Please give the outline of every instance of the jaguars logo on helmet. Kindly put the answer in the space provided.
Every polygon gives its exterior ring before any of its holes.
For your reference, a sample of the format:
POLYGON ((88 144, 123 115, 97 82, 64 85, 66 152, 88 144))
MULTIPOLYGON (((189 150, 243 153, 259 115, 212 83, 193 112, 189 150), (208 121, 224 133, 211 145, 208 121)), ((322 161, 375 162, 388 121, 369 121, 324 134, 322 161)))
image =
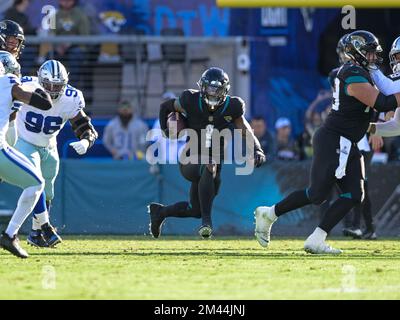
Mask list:
POLYGON ((219 106, 224 103, 227 95, 230 88, 230 84, 228 75, 223 69, 215 67, 211 67, 205 71, 202 75, 200 79, 197 83, 199 87, 201 97, 205 102, 210 110, 213 111, 219 106))
POLYGON ((379 64, 383 63, 383 59, 378 55, 383 51, 376 36, 370 32, 362 30, 351 32, 345 39, 345 53, 353 60, 366 69, 377 69, 379 64), (375 53, 377 57, 376 57, 375 61, 370 61, 366 58, 368 53, 375 53))

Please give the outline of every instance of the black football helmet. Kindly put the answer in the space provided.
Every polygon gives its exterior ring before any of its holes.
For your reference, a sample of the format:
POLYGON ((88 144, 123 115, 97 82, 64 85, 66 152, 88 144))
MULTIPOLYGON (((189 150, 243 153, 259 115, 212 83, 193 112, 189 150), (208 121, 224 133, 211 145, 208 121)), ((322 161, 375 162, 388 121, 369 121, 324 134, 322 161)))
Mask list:
POLYGON ((24 48, 25 38, 24 32, 21 26, 17 23, 11 20, 2 20, 4 21, 0 21, 0 37, 3 38, 3 41, 0 40, 1 49, 7 51, 8 51, 14 55, 17 60, 20 56, 24 48), (7 48, 7 37, 9 37, 12 36, 19 40, 19 43, 14 52, 10 52, 9 48, 7 48))
POLYGON ((363 67, 367 69, 376 69, 383 61, 382 57, 379 56, 382 51, 382 49, 376 36, 370 32, 362 30, 351 32, 345 39, 345 52, 351 59, 355 61, 363 67), (369 52, 376 53, 377 59, 372 62, 368 61, 367 57, 367 53, 371 53, 369 52))
POLYGON ((336 50, 339 60, 340 65, 342 65, 348 61, 350 60, 345 51, 346 39, 349 34, 344 34, 339 40, 337 45, 336 50))
POLYGON ((200 91, 201 97, 207 105, 209 110, 213 111, 217 109, 221 105, 225 102, 226 97, 230 88, 229 78, 226 72, 220 68, 215 67, 211 67, 205 71, 202 75, 200 79, 197 83, 199 87, 200 91))

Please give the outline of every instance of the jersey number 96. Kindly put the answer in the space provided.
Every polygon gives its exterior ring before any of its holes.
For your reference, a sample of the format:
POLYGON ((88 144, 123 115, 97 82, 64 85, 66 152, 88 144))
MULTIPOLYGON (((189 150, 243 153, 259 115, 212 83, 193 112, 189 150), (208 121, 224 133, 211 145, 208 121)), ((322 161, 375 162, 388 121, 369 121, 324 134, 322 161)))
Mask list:
POLYGON ((27 112, 26 117, 25 126, 27 130, 36 133, 42 132, 48 135, 52 134, 60 130, 63 121, 61 117, 56 117, 52 116, 44 117, 43 115, 32 112, 27 112))

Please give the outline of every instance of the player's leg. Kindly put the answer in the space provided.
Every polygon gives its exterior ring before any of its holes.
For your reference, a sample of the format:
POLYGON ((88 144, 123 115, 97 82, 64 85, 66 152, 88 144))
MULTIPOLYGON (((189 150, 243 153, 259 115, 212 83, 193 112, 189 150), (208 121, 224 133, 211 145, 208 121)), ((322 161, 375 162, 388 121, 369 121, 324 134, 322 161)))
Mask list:
POLYGON ((357 148, 353 147, 352 148, 346 168, 346 174, 342 179, 338 180, 338 185, 341 191, 339 198, 330 207, 319 225, 313 233, 307 238, 305 245, 305 251, 312 253, 319 253, 338 254, 342 252, 340 250, 332 248, 325 243, 327 235, 344 217, 357 204, 362 203, 364 196, 364 165, 363 158, 357 148))
POLYGON ((199 171, 200 173, 200 165, 194 164, 190 164, 182 165, 181 163, 180 168, 182 174, 187 180, 191 181, 190 196, 190 203, 186 201, 182 201, 171 205, 166 206, 156 203, 151 203, 148 207, 148 211, 150 215, 150 231, 154 238, 158 238, 161 232, 162 225, 167 217, 186 218, 201 218, 201 215, 199 199, 198 183, 200 178, 199 171))
POLYGON ((270 234, 273 223, 282 215, 310 204, 321 204, 328 198, 335 183, 335 171, 339 163, 338 156, 336 151, 339 146, 339 141, 340 137, 327 131, 326 129, 320 128, 315 134, 313 139, 314 155, 311 167, 310 182, 310 187, 306 189, 298 190, 292 193, 284 199, 272 207, 258 207, 255 212, 256 227, 255 231, 255 235, 260 245, 267 247, 270 241, 270 234))
POLYGON ((202 224, 199 230, 199 234, 204 238, 210 238, 212 231, 212 220, 211 215, 213 202, 215 197, 217 194, 221 180, 220 177, 221 165, 213 164, 209 164, 207 165, 202 165, 200 168, 200 178, 198 186, 199 194, 198 192, 202 220, 202 224))
POLYGON ((362 213, 361 211, 365 223, 366 229, 363 233, 363 238, 366 239, 373 240, 377 240, 377 235, 375 231, 375 227, 372 214, 371 202, 369 194, 369 184, 368 180, 365 180, 364 186, 365 190, 365 197, 363 203, 363 208, 362 213))
POLYGON ((35 218, 39 223, 41 232, 49 247, 53 247, 58 244, 62 242, 61 238, 57 233, 55 229, 51 224, 49 218, 49 211, 51 202, 54 197, 54 187, 55 181, 59 171, 59 157, 58 152, 56 147, 41 150, 41 170, 45 183, 46 205, 47 209, 44 213, 40 213, 39 210, 34 210, 35 218))
MULTIPOLYGON (((46 195, 43 194, 35 207, 33 211, 32 222, 32 228, 27 238, 27 242, 31 245, 37 247, 47 247, 48 245, 43 236, 41 230, 40 223, 36 216, 39 215, 43 219, 47 219, 47 211, 41 204, 46 195)), ((39 148, 27 142, 19 138, 15 146, 15 149, 22 153, 34 166, 39 172, 41 169, 41 157, 39 152, 39 148)))
MULTIPOLYGON (((40 198, 40 196, 44 188, 44 182, 40 173, 31 163, 26 157, 13 148, 8 147, 0 151, 0 177, 6 182, 24 189, 18 201, 17 207, 5 232, 3 232, 0 238, 0 246, 17 256, 23 258, 28 257, 27 253, 20 247, 17 235, 19 230, 23 223, 29 215, 40 198)), ((44 199, 42 205, 45 206, 44 199)))

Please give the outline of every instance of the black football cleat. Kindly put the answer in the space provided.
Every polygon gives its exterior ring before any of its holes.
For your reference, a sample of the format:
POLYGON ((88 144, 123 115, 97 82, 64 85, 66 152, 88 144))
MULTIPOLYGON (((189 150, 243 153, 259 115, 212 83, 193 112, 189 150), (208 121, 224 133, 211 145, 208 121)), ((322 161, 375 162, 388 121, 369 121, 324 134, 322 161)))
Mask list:
POLYGON ((211 237, 212 233, 212 227, 209 225, 202 225, 199 229, 198 234, 204 239, 209 239, 211 237))
POLYGON ((375 231, 365 231, 362 238, 366 240, 377 240, 378 238, 377 233, 376 235, 375 231))
POLYGON ((50 247, 54 247, 58 244, 62 242, 62 238, 58 235, 55 228, 48 223, 45 223, 41 228, 42 234, 45 241, 47 242, 49 248, 50 247))
POLYGON ((18 238, 16 234, 13 238, 9 237, 9 235, 4 232, 0 235, 0 247, 7 251, 20 258, 28 258, 29 256, 27 252, 22 248, 20 246, 18 238))
POLYGON ((149 229, 151 234, 154 238, 158 238, 161 234, 161 232, 162 226, 165 221, 165 217, 161 215, 160 211, 164 206, 160 204, 156 203, 152 203, 146 208, 148 208, 148 212, 150 216, 150 220, 149 229))
POLYGON ((347 228, 343 229, 343 235, 345 236, 352 237, 354 239, 361 239, 363 234, 361 230, 359 229, 358 229, 347 228))
POLYGON ((33 247, 44 248, 49 247, 48 243, 46 241, 43 236, 43 234, 41 230, 31 230, 27 239, 27 243, 30 245, 35 246, 33 247))

